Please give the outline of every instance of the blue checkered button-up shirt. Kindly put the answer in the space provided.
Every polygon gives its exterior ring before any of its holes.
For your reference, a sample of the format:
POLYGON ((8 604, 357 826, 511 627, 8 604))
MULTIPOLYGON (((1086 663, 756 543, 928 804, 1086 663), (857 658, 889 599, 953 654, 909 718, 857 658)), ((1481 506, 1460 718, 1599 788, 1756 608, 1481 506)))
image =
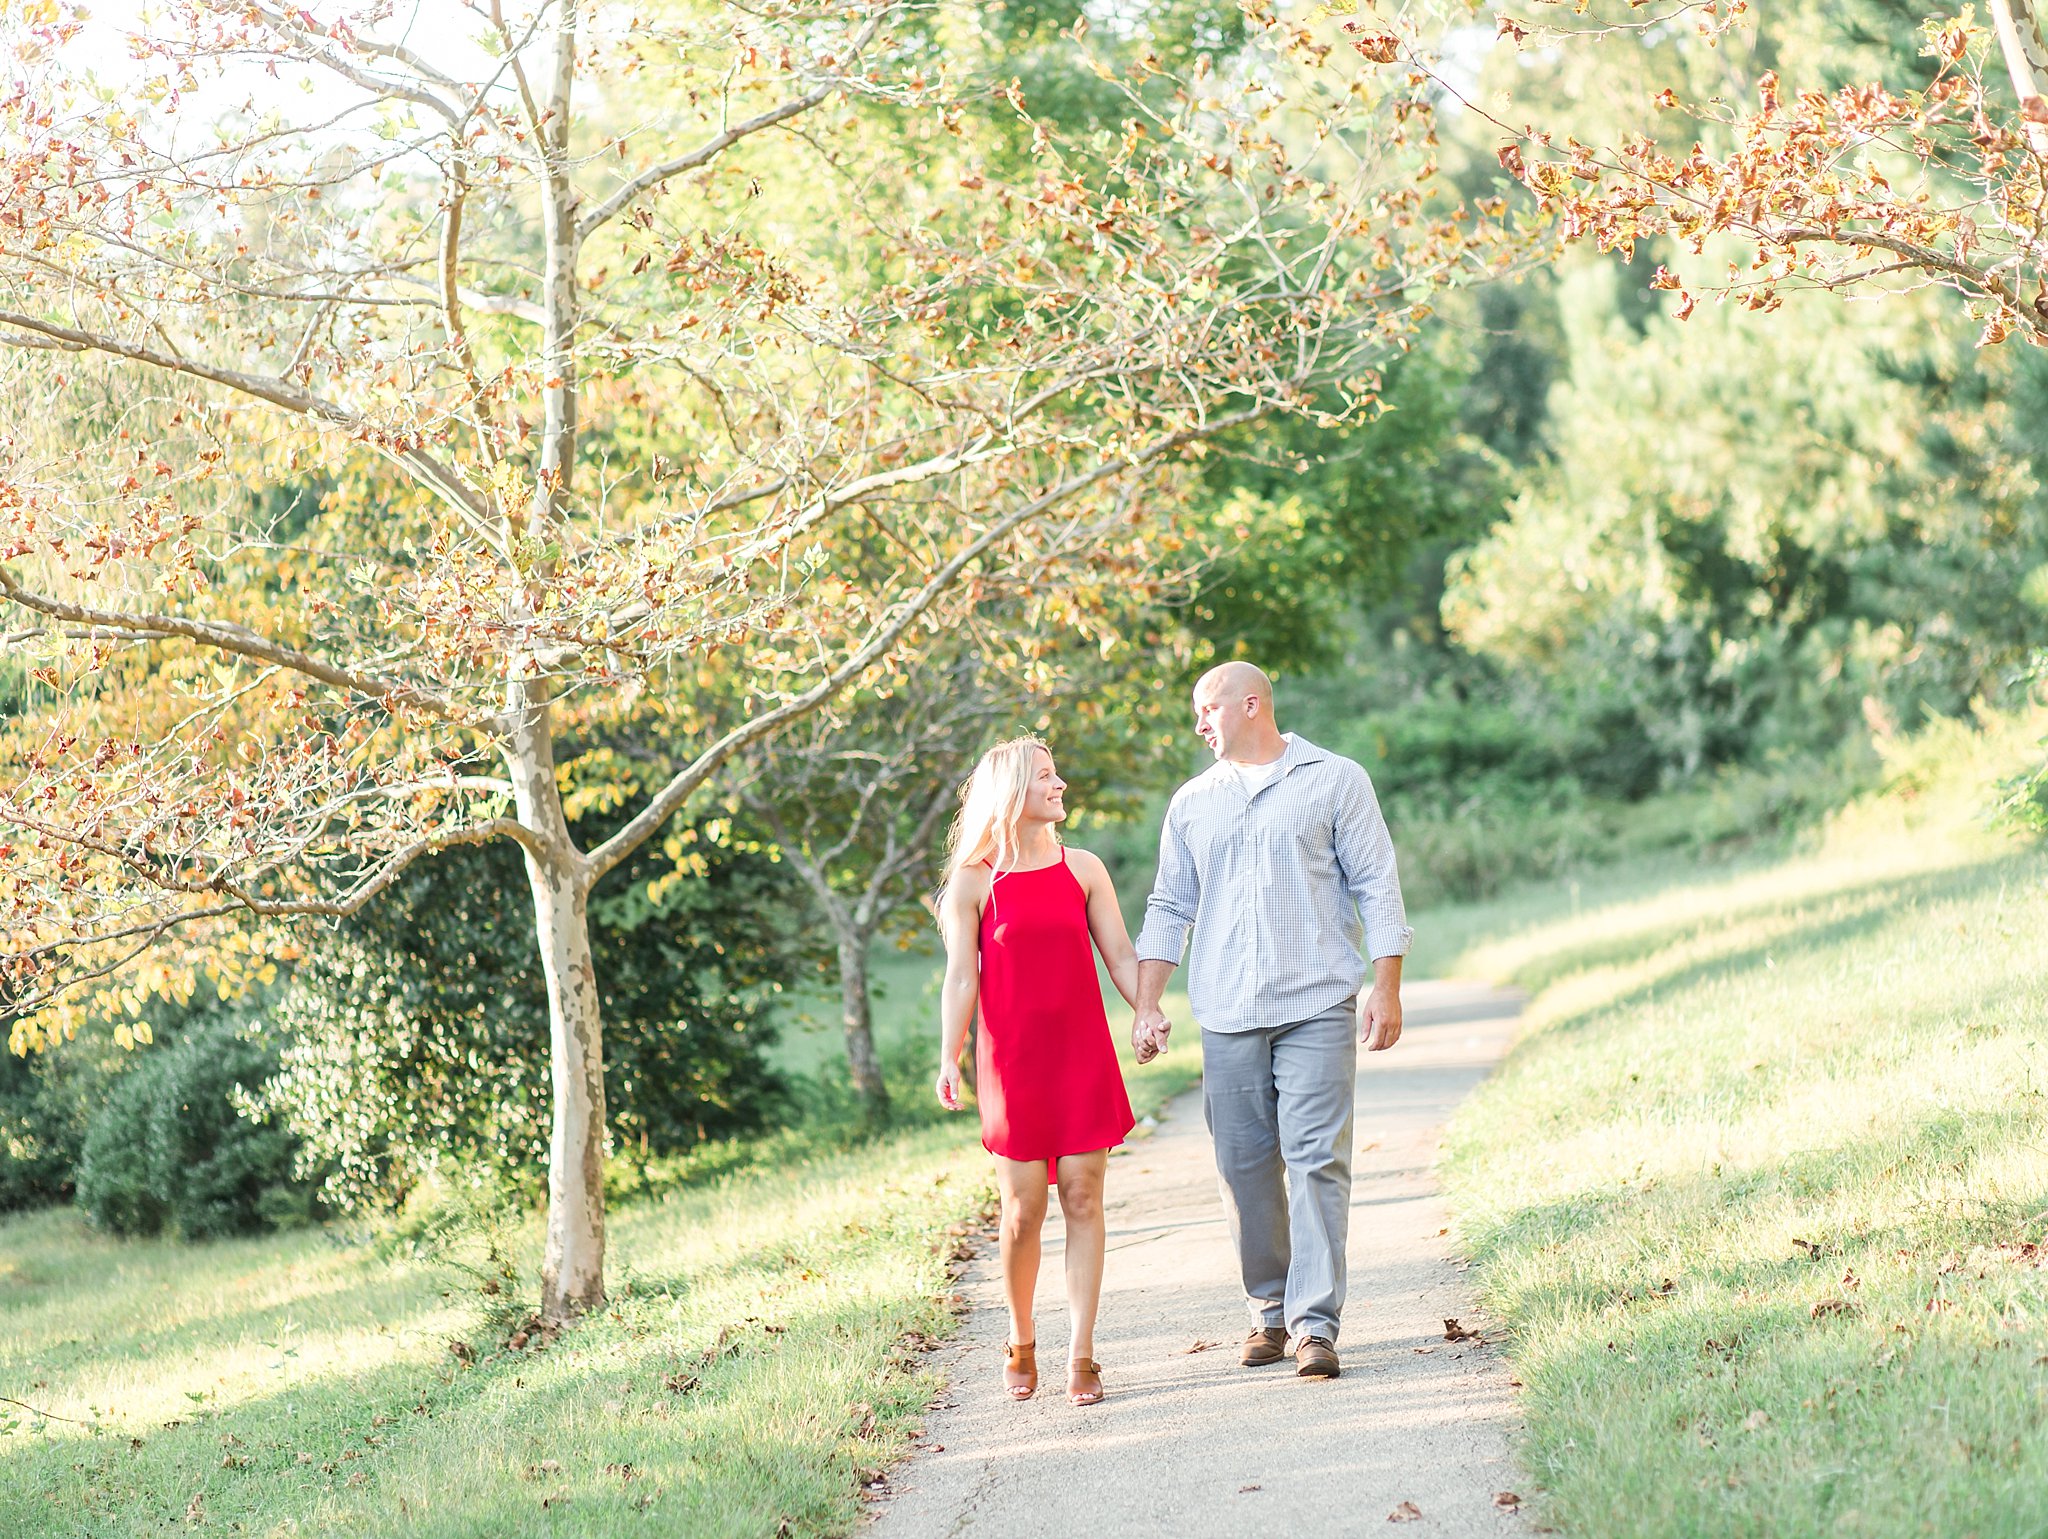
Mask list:
POLYGON ((1370 970, 1365 958, 1407 954, 1412 938, 1401 895, 1394 847, 1365 769, 1290 733, 1277 776, 1249 796, 1232 766, 1221 761, 1176 792, 1163 825, 1157 876, 1136 947, 1138 958, 1179 964, 1190 928, 1194 931, 1187 983, 1193 1011, 1203 1029, 1221 1032, 1268 1028, 1308 1019, 1357 994, 1370 970))

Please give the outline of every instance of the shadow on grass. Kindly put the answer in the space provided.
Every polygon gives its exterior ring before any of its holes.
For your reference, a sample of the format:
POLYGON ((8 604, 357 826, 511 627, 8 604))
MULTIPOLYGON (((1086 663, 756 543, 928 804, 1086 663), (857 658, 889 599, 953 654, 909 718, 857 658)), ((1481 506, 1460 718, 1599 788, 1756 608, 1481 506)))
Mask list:
MULTIPOLYGON (((666 1292, 635 1288, 549 1346, 511 1352, 472 1328, 462 1347, 435 1357, 290 1382, 233 1404, 118 1434, 0 1438, 0 1534, 34 1539, 61 1534, 154 1535, 200 1526, 219 1531, 428 1535, 682 1533, 700 1536, 837 1533, 854 1525, 861 1482, 900 1451, 931 1392, 915 1344, 945 1328, 944 1264, 921 1239, 876 1241, 862 1225, 804 1246, 804 1255, 757 1255, 759 1278, 726 1279, 727 1267, 674 1269, 666 1292)), ((869 1202, 866 1218, 937 1230, 949 1197, 927 1195, 912 1213, 869 1202)), ((115 1354, 104 1377, 116 1382, 127 1365, 115 1354)))
MULTIPOLYGON (((1844 1231, 1816 1218, 1802 1237, 1818 1247, 1820 1258, 1839 1258, 1852 1269, 1926 1256, 1929 1275, 1947 1250, 2048 1238, 2048 1191, 2026 1197, 1963 1199, 1914 1195, 1967 1178, 1976 1161, 2039 1137, 2048 1125, 2048 1106, 2038 1094, 1987 1111, 1946 1110, 1932 1117, 1748 1167, 1724 1162, 1721 1172, 1585 1191, 1468 1221, 1465 1234, 1473 1260, 1484 1266, 1515 1252, 1554 1252, 1574 1242, 1597 1249, 1603 1242, 1602 1230, 1673 1237, 1680 1245, 1712 1247, 1685 1275, 1727 1289, 1812 1277, 1815 1258, 1803 1251, 1764 1261, 1743 1260, 1741 1226, 1747 1210, 1767 1200, 1826 1203, 1843 1191, 1896 1191, 1895 1209, 1912 1217, 1882 1224, 1859 1219, 1844 1231)), ((1523 1307, 1550 1313, 1566 1306, 1600 1308, 1628 1302, 1660 1280, 1605 1284, 1576 1269, 1560 1268, 1551 1273, 1551 1287, 1522 1292, 1523 1307)))
POLYGON ((1967 1178, 1976 1162, 2040 1137, 2045 1121, 2038 1096, 2005 1107, 1941 1115, 1755 1167, 1531 1204, 1469 1233, 1480 1270, 1503 1269, 1521 1327, 1515 1355, 1529 1367, 1527 1459, 1550 1492, 1549 1520, 1585 1534, 1734 1536, 1964 1534, 2031 1537, 2048 1521, 2047 1276, 2038 1247, 2048 1234, 2048 1190, 2023 1198, 1926 1196, 1967 1178), (1884 1193, 1894 1198, 1883 1221, 1839 1217, 1839 1191, 1884 1193), (1796 1244, 1775 1252, 1788 1208, 1815 1207, 1796 1244))
POLYGON ((2048 864, 2038 852, 2024 852, 1979 864, 1900 877, 1880 878, 1725 910, 1711 922, 1677 922, 1564 947, 1517 973, 1516 982, 1534 991, 1593 968, 1626 966, 1724 929, 1732 933, 1763 919, 1779 919, 1785 922, 1764 941, 1742 943, 1709 956, 1678 964, 1545 1027, 1545 1034, 1576 1029, 1600 1014, 1622 1010, 1664 994, 1757 968, 1775 954, 1842 944, 1898 921, 1900 910, 1966 902, 2040 876, 2048 864))
POLYGON ((1713 930, 1733 930, 1771 917, 1787 920, 1786 928, 1761 945, 1748 945, 1683 965, 1607 1003, 1602 1008, 1754 965, 1773 950, 1844 940, 1877 928, 1907 908, 1969 900, 2039 875, 2048 863, 2035 850, 2020 850, 2000 859, 1912 875, 1876 877, 1718 910, 1711 920, 1678 920, 1564 945, 1516 971, 1516 984, 1535 991, 1592 967, 1623 967, 1688 943, 1713 930), (1824 909, 1802 923, 1800 915, 1824 909))

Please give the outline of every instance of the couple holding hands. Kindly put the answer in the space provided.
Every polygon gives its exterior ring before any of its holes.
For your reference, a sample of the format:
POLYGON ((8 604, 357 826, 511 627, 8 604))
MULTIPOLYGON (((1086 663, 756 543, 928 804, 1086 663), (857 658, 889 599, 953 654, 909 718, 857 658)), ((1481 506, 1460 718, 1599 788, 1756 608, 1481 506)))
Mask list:
POLYGON ((1392 843, 1365 770, 1276 727, 1270 680, 1250 663, 1228 662, 1206 673, 1193 691, 1195 728, 1218 762, 1177 791, 1166 813, 1156 882, 1134 947, 1102 860, 1058 841, 1065 786, 1045 745, 1029 737, 1002 742, 982 757, 966 787, 938 910, 946 951, 937 1096, 948 1109, 960 1108, 960 1055, 978 1008, 976 1089, 984 1144, 994 1156, 1001 1195, 1000 1259, 1010 1319, 1004 1386, 1020 1401, 1037 1390, 1033 1304, 1049 1186, 1057 1186, 1066 1226, 1065 1270, 1071 1323, 1066 1394, 1074 1405, 1099 1404, 1104 1394, 1093 1341, 1105 1246, 1103 1187, 1109 1152, 1135 1125, 1096 981, 1095 949, 1134 1015, 1133 1042, 1140 1063, 1166 1049, 1171 1026, 1159 1003, 1192 928, 1188 998, 1202 1028, 1204 1108, 1252 1325, 1239 1359, 1247 1367, 1293 1358, 1302 1377, 1336 1377, 1348 1223, 1356 1048, 1388 1049, 1401 1036, 1400 970, 1409 942, 1392 843))

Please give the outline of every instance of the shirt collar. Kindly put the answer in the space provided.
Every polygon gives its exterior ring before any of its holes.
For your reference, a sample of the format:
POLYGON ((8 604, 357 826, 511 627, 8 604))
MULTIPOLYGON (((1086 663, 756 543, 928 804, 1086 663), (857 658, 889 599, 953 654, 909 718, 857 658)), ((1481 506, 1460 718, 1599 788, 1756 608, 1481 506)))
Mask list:
MULTIPOLYGON (((1287 746, 1277 763, 1279 767, 1275 778, 1282 778, 1294 768, 1304 764, 1318 762, 1329 757, 1325 750, 1294 733, 1283 733, 1283 739, 1287 746)), ((1218 760, 1197 779, 1217 784, 1235 778, 1235 769, 1230 761, 1218 760)))

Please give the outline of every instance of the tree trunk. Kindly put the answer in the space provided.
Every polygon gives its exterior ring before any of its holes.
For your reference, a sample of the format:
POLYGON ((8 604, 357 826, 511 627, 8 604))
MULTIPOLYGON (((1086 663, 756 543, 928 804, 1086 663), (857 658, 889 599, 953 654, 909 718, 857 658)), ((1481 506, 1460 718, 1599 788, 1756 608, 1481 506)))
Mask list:
POLYGON ((543 1260, 541 1311, 544 1320, 559 1324, 604 1304, 604 1155, 606 1112, 601 1019, 587 921, 588 867, 571 840, 555 777, 549 708, 542 685, 527 683, 513 687, 518 720, 506 750, 521 821, 540 836, 540 846, 526 849, 538 944, 549 1000, 551 1055, 552 1124, 549 1165, 549 1199, 543 1260))
POLYGON ((868 934, 841 930, 838 947, 838 963, 842 1002, 842 1023, 852 1085, 862 1104, 863 1115, 872 1125, 886 1121, 890 1112, 890 1102, 873 1041, 871 1004, 868 979, 868 934))
POLYGON ((2048 41, 2044 41, 2040 21, 2031 0, 1989 0, 1994 24, 2011 81, 2020 102, 2028 142, 2036 154, 2048 155, 2048 74, 2048 41))

